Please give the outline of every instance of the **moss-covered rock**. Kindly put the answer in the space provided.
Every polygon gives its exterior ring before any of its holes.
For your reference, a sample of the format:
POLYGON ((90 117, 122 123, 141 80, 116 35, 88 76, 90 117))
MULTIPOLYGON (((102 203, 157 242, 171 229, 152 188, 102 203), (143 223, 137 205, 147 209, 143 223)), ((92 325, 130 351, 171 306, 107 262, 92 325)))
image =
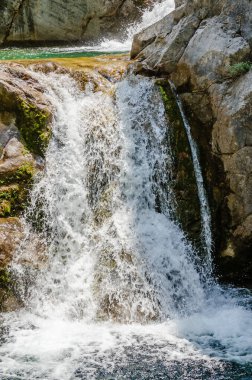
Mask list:
POLYGON ((37 170, 36 163, 33 157, 16 138, 12 138, 4 148, 2 157, 0 161, 0 217, 17 216, 23 211, 27 203, 29 191, 33 181, 33 177, 37 170))
POLYGON ((0 217, 15 216, 19 215, 25 208, 27 201, 28 196, 29 188, 27 185, 18 183, 20 184, 12 184, 8 186, 0 186, 0 217))
POLYGON ((0 114, 9 114, 12 122, 19 131, 21 140, 27 149, 31 152, 43 156, 50 138, 50 126, 52 113, 50 104, 44 95, 45 89, 40 84, 25 67, 15 64, 7 64, 0 66, 0 114))
POLYGON ((38 107, 37 105, 21 99, 20 98, 17 107, 17 124, 22 136, 26 143, 27 148, 32 152, 40 155, 44 155, 45 151, 50 139, 51 133, 49 125, 51 119, 51 115, 48 109, 38 107))
POLYGON ((35 173, 35 165, 29 162, 21 164, 18 168, 17 166, 16 170, 10 171, 3 174, 1 173, 0 181, 0 185, 8 185, 16 182, 20 183, 20 182, 24 183, 24 182, 28 185, 32 180, 33 176, 35 173))

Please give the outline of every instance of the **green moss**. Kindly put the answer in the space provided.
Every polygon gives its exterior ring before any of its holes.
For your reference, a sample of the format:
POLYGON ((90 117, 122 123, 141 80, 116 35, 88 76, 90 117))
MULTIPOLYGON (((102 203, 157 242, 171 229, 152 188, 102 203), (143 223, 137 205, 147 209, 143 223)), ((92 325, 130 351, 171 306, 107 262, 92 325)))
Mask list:
POLYGON ((11 217, 17 216, 25 209, 29 192, 29 186, 22 184, 11 184, 13 185, 0 187, 0 217, 2 217, 13 216, 11 217))
POLYGON ((12 282, 12 280, 10 274, 7 269, 0 269, 0 288, 5 290, 9 290, 11 286, 12 282))
POLYGON ((11 213, 11 202, 7 200, 4 200, 0 202, 0 217, 5 217, 10 215, 11 213))
POLYGON ((32 163, 28 162, 22 165, 15 171, 7 173, 1 176, 0 183, 0 217, 13 216, 18 216, 25 208, 27 204, 30 189, 33 182, 33 178, 36 170, 32 163))
POLYGON ((31 178, 33 177, 35 173, 35 169, 32 163, 27 162, 18 168, 18 169, 15 173, 16 178, 19 179, 27 178, 31 178))
POLYGON ((237 78, 242 75, 248 72, 252 67, 252 63, 250 62, 241 62, 232 65, 228 67, 228 73, 231 78, 237 78))
POLYGON ((19 99, 18 105, 17 120, 17 124, 20 131, 28 149, 32 152, 43 156, 51 136, 51 133, 49 127, 50 118, 50 114, 47 110, 38 108, 37 106, 22 99, 19 99))
POLYGON ((20 166, 17 170, 10 172, 8 172, 2 175, 1 176, 0 182, 0 186, 4 186, 15 183, 24 183, 29 184, 31 181, 36 171, 32 163, 27 162, 20 166))

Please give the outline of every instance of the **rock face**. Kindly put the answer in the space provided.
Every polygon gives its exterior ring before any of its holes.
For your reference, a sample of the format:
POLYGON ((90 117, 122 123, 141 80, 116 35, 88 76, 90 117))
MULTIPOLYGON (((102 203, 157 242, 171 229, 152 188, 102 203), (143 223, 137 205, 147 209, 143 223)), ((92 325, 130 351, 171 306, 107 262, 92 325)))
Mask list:
POLYGON ((60 0, 53 1, 49 0, 1 0, 0 7, 1 20, 0 21, 0 43, 4 44, 27 41, 31 42, 60 41, 75 41, 92 40, 111 35, 114 39, 116 35, 123 34, 125 21, 129 24, 139 18, 141 13, 141 8, 145 7, 151 4, 153 0, 70 0, 66 1, 60 0))
POLYGON ((160 77, 169 76, 175 84, 183 100, 186 111, 191 124, 193 134, 200 148, 201 161, 212 210, 217 269, 223 278, 241 284, 252 283, 252 108, 252 65, 248 63, 252 58, 252 28, 251 24, 252 4, 250 0, 224 0, 214 2, 210 0, 188 0, 186 1, 176 1, 176 9, 162 20, 135 36, 131 56, 139 61, 135 66, 136 72, 147 72, 160 77))

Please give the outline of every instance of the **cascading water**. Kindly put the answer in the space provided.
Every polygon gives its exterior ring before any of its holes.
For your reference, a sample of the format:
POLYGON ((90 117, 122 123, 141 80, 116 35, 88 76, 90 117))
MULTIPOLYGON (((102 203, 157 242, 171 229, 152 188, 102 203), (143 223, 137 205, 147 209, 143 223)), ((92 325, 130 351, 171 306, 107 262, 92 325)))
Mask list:
POLYGON ((31 203, 24 221, 27 233, 13 264, 13 270, 19 281, 19 291, 25 305, 20 311, 3 315, 0 354, 0 380, 29 379, 68 380, 83 379, 236 379, 239 373, 251 374, 252 351, 251 347, 252 327, 249 294, 224 292, 216 286, 206 290, 200 279, 199 270, 195 263, 193 249, 173 219, 173 196, 169 186, 172 167, 172 157, 169 141, 169 131, 161 98, 151 79, 136 77, 129 78, 116 85, 115 96, 87 90, 82 93, 73 79, 63 74, 50 74, 32 73, 47 89, 47 97, 54 107, 53 136, 46 155, 46 168, 42 176, 38 178, 31 195, 31 203), (43 262, 36 269, 20 264, 36 228, 45 251, 43 262), (27 277, 30 281, 27 292, 27 277))
MULTIPOLYGON (((108 95, 89 93, 84 94, 76 92, 76 83, 67 76, 32 74, 50 89, 48 96, 56 111, 53 132, 54 136, 47 152, 45 175, 38 181, 31 195, 32 202, 26 218, 36 220, 41 224, 41 211, 43 215, 43 233, 41 237, 46 243, 48 264, 38 279, 33 293, 29 300, 31 308, 43 312, 47 310, 65 315, 86 315, 92 320, 99 318, 120 320, 126 322, 149 321, 198 309, 202 302, 203 292, 193 261, 193 252, 180 230, 171 219, 172 195, 169 189, 172 159, 169 147, 169 135, 166 123, 164 108, 158 91, 150 80, 128 79, 117 85, 116 105, 108 95)), ((30 229, 29 223, 27 227, 28 234, 17 258, 19 263, 29 239, 30 229)))

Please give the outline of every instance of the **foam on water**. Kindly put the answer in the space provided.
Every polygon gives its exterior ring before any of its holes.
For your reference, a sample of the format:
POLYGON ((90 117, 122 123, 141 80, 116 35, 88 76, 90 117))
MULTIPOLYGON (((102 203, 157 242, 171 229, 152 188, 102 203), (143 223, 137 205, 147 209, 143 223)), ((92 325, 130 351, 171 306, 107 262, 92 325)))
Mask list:
POLYGON ((169 129, 160 95, 151 80, 138 77, 126 79, 115 87, 116 97, 94 92, 89 88, 82 94, 73 79, 64 75, 31 73, 47 90, 47 95, 54 108, 53 135, 46 156, 46 171, 37 180, 31 195, 31 205, 24 220, 27 235, 18 253, 12 268, 19 281, 19 292, 26 306, 20 311, 3 315, 1 321, 0 374, 2 380, 27 379, 69 380, 80 379, 203 379, 238 379, 240 374, 252 375, 252 326, 251 297, 248 293, 224 291, 216 285, 205 287, 200 278, 201 268, 197 267, 192 247, 173 219, 173 195, 169 188, 173 160, 169 143, 169 129), (37 270, 20 264, 37 219, 41 237, 46 247, 47 262, 37 270), (27 277, 30 282, 27 290, 27 277))

